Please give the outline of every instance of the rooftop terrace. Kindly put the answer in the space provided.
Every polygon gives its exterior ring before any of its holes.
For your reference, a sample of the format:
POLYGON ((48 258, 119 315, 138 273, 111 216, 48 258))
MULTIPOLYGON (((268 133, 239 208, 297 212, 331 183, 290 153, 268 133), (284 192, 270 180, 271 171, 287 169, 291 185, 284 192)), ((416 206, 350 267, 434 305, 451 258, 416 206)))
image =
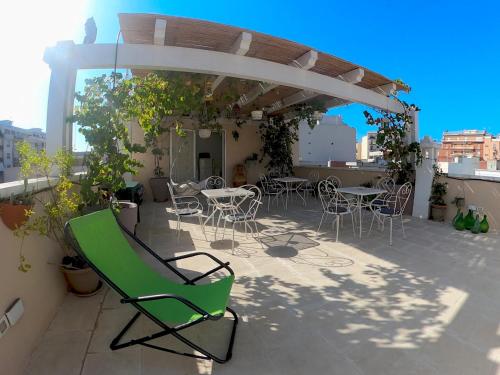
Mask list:
MULTIPOLYGON (((175 218, 166 204, 148 203, 141 208, 142 220, 138 229, 138 235, 162 255, 178 255, 195 250, 210 252, 225 261, 230 261, 236 275, 230 305, 240 314, 233 359, 225 365, 173 355, 138 346, 111 352, 108 344, 134 312, 120 303, 113 290, 105 289, 93 297, 79 298, 69 294, 33 354, 26 374, 213 374, 399 374, 496 374, 500 360, 500 340, 498 335, 500 310, 500 291, 496 284, 500 273, 500 240, 497 234, 476 235, 452 230, 449 225, 405 217, 407 238, 403 240, 397 227, 393 246, 389 246, 387 234, 376 231, 354 240, 348 219, 340 234, 340 242, 334 243, 334 233, 327 224, 318 236, 315 231, 320 218, 320 207, 314 200, 306 207, 296 204, 285 213, 280 209, 258 212, 264 249, 257 242, 241 233, 237 235, 238 246, 235 255, 231 254, 230 234, 225 241, 206 242, 195 219, 183 224, 180 240, 176 239, 175 218)), ((217 350, 219 342, 225 345, 225 339, 217 340, 208 322, 190 331, 189 337, 200 339, 204 332, 211 332, 208 345, 217 350)), ((206 268, 206 263, 183 259, 177 266, 195 272, 206 268)), ((143 319, 136 329, 147 333, 153 327, 143 319)), ((227 332, 214 332, 223 337, 227 332)))

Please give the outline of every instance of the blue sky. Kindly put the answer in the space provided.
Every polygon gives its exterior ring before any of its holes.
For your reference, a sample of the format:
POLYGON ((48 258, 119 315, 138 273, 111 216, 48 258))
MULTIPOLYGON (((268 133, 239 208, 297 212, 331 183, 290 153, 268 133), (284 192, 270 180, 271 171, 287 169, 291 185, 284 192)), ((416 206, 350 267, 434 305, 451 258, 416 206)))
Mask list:
MULTIPOLYGON (((427 134, 439 139, 443 131, 468 128, 485 129, 495 134, 500 133, 500 122, 496 117, 500 104, 500 77, 496 71, 500 66, 500 6, 494 1, 394 1, 390 0, 349 2, 345 1, 260 1, 243 2, 225 1, 132 1, 104 0, 59 1, 42 1, 44 9, 31 10, 35 22, 44 11, 49 18, 41 20, 39 31, 50 24, 51 33, 38 43, 54 44, 56 40, 72 38, 80 43, 83 33, 83 23, 88 16, 94 16, 98 29, 98 42, 114 42, 119 28, 117 12, 159 13, 205 19, 246 28, 296 41, 361 65, 390 77, 402 79, 412 87, 412 92, 402 98, 422 108, 420 119, 420 136, 427 134)), ((17 64, 8 65, 4 59, 0 59, 1 77, 11 76, 13 71, 25 79, 20 94, 23 100, 8 106, 16 95, 0 96, 0 118, 12 118, 18 125, 45 127, 45 111, 49 72, 40 55, 32 57, 33 75, 25 66, 19 72, 17 64), (8 110, 22 105, 22 111, 8 110)), ((332 112, 342 114, 347 123, 357 128, 359 137, 370 128, 365 125, 362 105, 337 109, 332 112)), ((1 24, 8 19, 21 24, 26 16, 26 2, 18 1, 12 5, 0 4, 0 35, 3 31, 1 24)), ((1 87, 4 92, 20 90, 15 88, 16 80, 12 79, 1 87)), ((37 31, 28 29, 27 44, 37 40, 37 31)), ((16 59, 17 49, 9 51, 9 59, 16 59)), ((9 29, 9 40, 15 34, 9 29)))

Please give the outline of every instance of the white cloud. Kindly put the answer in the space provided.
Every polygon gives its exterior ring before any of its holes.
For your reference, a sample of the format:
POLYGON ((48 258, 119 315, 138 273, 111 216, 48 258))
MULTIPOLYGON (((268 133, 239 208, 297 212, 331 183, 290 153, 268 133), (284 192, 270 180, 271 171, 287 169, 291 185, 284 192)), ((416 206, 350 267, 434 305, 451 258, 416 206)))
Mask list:
POLYGON ((48 85, 50 76, 50 70, 48 66, 43 60, 43 54, 46 47, 53 45, 59 40, 74 40, 78 42, 83 38, 85 21, 88 16, 88 0, 62 0, 24 1, 17 0, 13 1, 2 1, 0 5, 0 45, 1 49, 0 58, 0 119, 9 119, 14 121, 15 125, 25 127, 38 127, 45 128, 48 85))

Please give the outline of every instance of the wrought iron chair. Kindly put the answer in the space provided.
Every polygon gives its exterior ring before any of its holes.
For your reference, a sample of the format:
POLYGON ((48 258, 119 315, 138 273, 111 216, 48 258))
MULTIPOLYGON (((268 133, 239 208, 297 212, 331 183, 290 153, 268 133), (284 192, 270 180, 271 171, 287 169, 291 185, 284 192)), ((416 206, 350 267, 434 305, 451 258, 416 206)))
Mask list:
POLYGON ((332 175, 331 175, 326 178, 326 181, 331 181, 337 189, 342 187, 342 182, 340 178, 336 176, 332 175))
POLYGON ((229 222, 232 226, 232 252, 234 255, 234 248, 235 226, 237 224, 244 224, 245 230, 245 237, 247 234, 247 227, 253 235, 254 233, 253 229, 250 223, 254 223, 255 231, 260 244, 260 235, 256 221, 256 216, 259 208, 262 203, 261 198, 261 191, 257 186, 253 185, 246 185, 241 187, 253 192, 254 194, 249 203, 247 208, 241 204, 238 205, 238 210, 224 216, 224 227, 223 236, 224 236, 226 225, 229 222))
POLYGON ((274 197, 277 207, 279 203, 279 199, 281 199, 284 205, 283 196, 285 192, 285 187, 281 184, 276 181, 268 179, 266 176, 261 176, 260 179, 264 195, 267 196, 268 205, 267 203, 268 212, 270 209, 270 203, 272 198, 274 197))
POLYGON ((376 184, 377 188, 386 190, 387 192, 379 195, 373 199, 370 203, 372 210, 377 209, 384 206, 388 206, 386 201, 395 193, 395 180, 390 177, 382 177, 376 184))
POLYGON ((332 229, 334 224, 336 224, 336 241, 338 241, 340 221, 343 216, 351 214, 353 233, 355 237, 354 209, 352 202, 341 193, 337 191, 335 184, 331 181, 325 180, 318 183, 318 195, 322 205, 323 211, 320 223, 317 232, 318 234, 326 214, 334 216, 334 219, 332 223, 332 229))
POLYGON ((390 223, 389 240, 389 244, 392 245, 393 231, 393 219, 400 217, 403 236, 405 238, 405 233, 403 219, 403 214, 412 190, 412 186, 410 182, 407 182, 399 188, 396 194, 393 194, 386 199, 386 205, 380 207, 375 210, 370 227, 369 234, 371 233, 372 228, 375 217, 382 225, 382 231, 384 228, 384 223, 387 218, 390 223))
POLYGON ((319 172, 317 171, 311 171, 308 175, 308 182, 303 183, 300 187, 300 191, 303 195, 303 196, 305 200, 306 196, 316 196, 317 194, 317 190, 316 190, 319 180, 319 172))
MULTIPOLYGON (((216 189, 221 189, 226 187, 226 183, 224 179, 222 177, 218 176, 212 176, 206 179, 205 187, 207 190, 216 189)), ((208 199, 207 200, 207 215, 210 216, 215 208, 215 206, 213 202, 208 199)), ((214 225, 215 215, 213 215, 212 218, 212 228, 214 225)))
POLYGON ((182 217, 198 217, 201 228, 203 233, 205 234, 204 226, 202 218, 203 208, 197 197, 193 196, 176 196, 172 184, 169 182, 167 182, 172 201, 172 207, 177 218, 177 224, 176 228, 178 238, 180 235, 180 226, 182 217))

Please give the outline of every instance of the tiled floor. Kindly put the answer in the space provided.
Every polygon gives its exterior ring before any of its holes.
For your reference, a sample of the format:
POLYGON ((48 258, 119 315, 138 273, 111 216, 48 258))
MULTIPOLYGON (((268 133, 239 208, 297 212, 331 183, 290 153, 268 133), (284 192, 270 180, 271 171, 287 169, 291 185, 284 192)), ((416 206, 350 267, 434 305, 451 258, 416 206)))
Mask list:
MULTIPOLYGON (((295 203, 285 214, 282 209, 260 210, 259 217, 263 249, 257 242, 241 233, 237 233, 238 249, 231 255, 230 240, 206 242, 195 220, 183 223, 180 241, 175 237, 173 215, 167 212, 165 204, 149 203, 141 208, 142 220, 138 232, 140 237, 164 256, 199 250, 207 251, 230 263, 237 274, 230 305, 240 314, 233 359, 224 365, 174 355, 138 346, 111 352, 108 344, 132 314, 130 308, 121 304, 112 290, 106 289, 91 298, 79 298, 69 295, 42 340, 27 368, 27 374, 239 374, 323 374, 358 375, 457 374, 486 375, 497 374, 500 361, 500 238, 497 234, 479 235, 455 231, 448 225, 406 218, 407 239, 403 239, 397 225, 393 247, 389 246, 387 233, 373 232, 370 237, 354 238, 347 219, 341 233, 339 242, 335 244, 331 226, 325 224, 319 236, 315 232, 320 216, 318 202, 311 202, 307 208, 295 203)), ((191 329, 189 336, 206 341, 208 336, 214 351, 223 352, 228 320, 191 329)), ((184 270, 207 270, 205 259, 178 262, 184 270)), ((142 317, 132 333, 143 334, 154 327, 142 317)), ((157 341, 170 342, 164 338, 157 341)))

